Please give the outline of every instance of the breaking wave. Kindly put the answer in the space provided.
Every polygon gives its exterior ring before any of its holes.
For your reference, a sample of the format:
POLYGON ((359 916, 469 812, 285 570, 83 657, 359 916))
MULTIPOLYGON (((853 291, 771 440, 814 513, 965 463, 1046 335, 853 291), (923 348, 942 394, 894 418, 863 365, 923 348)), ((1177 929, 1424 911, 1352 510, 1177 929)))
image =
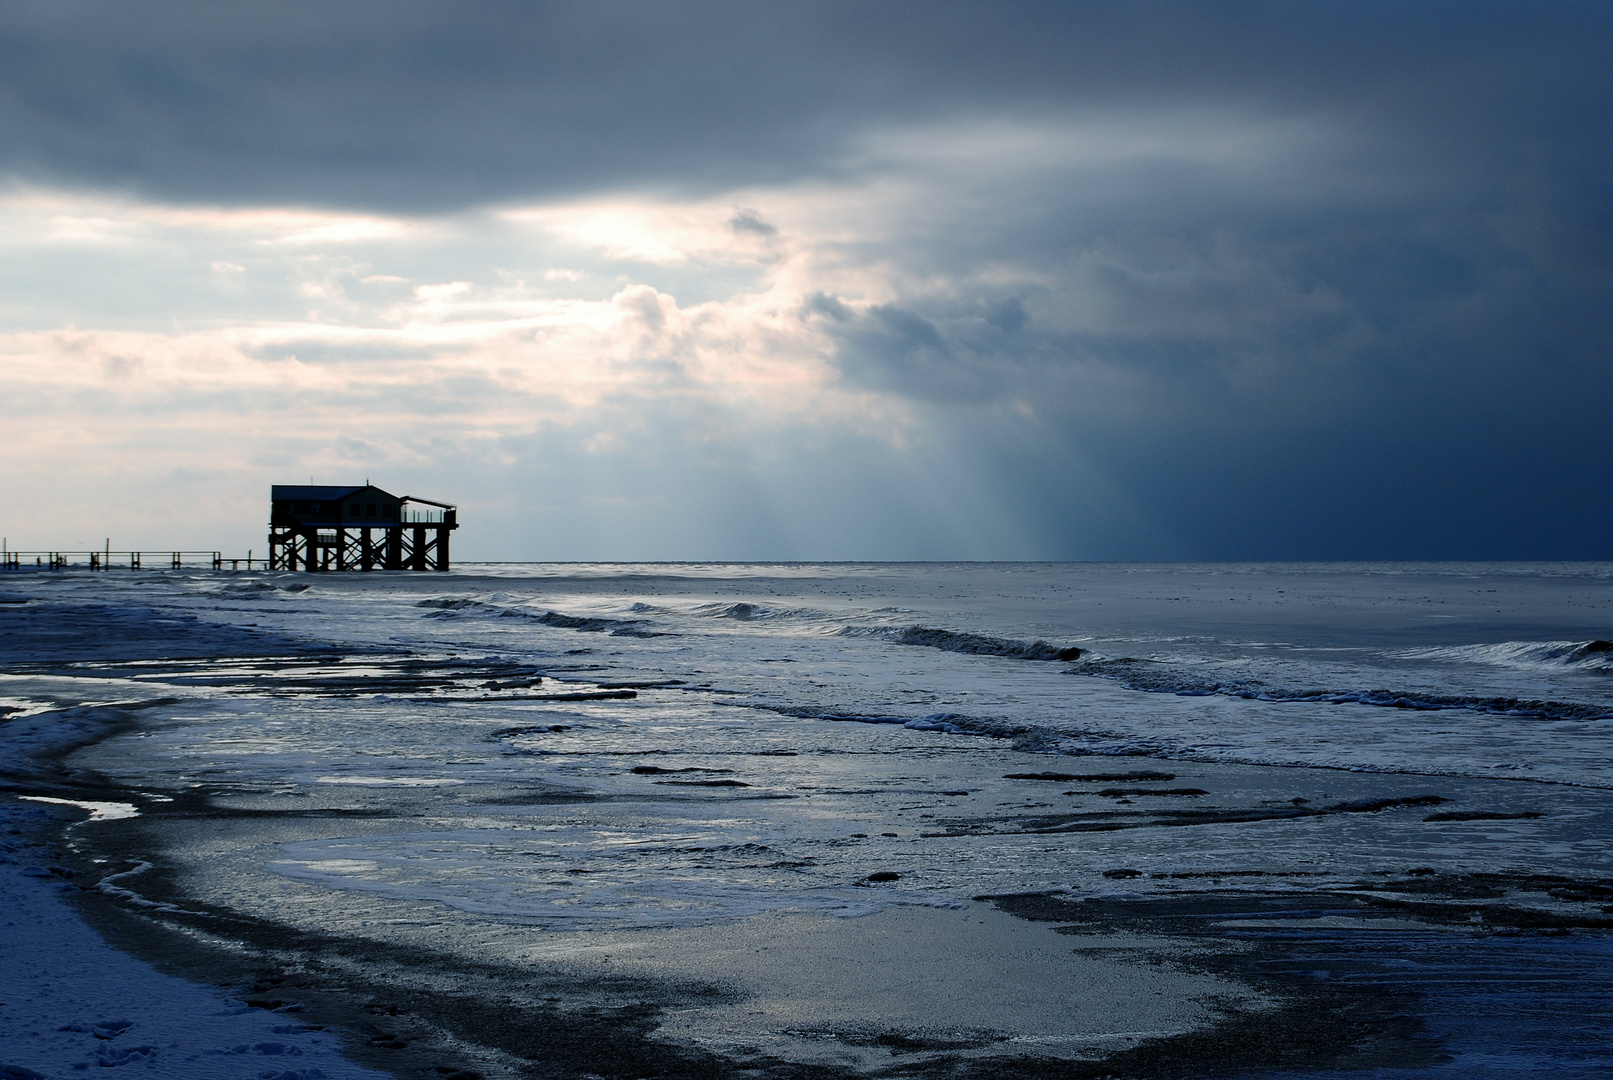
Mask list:
POLYGON ((215 595, 235 599, 240 599, 265 596, 278 593, 298 593, 307 591, 311 586, 303 582, 280 585, 261 580, 251 579, 243 581, 229 581, 221 585, 204 590, 215 595))
POLYGON ((1013 750, 1034 753, 1139 755, 1162 753, 1168 744, 1150 741, 1146 746, 1113 733, 1083 730, 1061 731, 1051 727, 1003 719, 946 712, 928 714, 916 717, 870 713, 836 707, 774 704, 754 702, 735 702, 740 707, 753 708, 788 716, 833 722, 900 726, 908 730, 1011 740, 1013 750))
POLYGON ((745 621, 777 617, 784 613, 778 610, 747 602, 739 602, 727 605, 709 605, 701 610, 703 614, 714 617, 745 621))
POLYGON ((994 656, 1039 661, 1075 661, 1084 654, 1079 647, 1059 647, 1040 640, 1029 642, 913 625, 902 629, 886 628, 845 627, 839 632, 844 636, 870 636, 885 637, 897 644, 933 648, 962 654, 994 656))
POLYGON ((645 628, 643 620, 627 620, 589 616, 571 616, 549 610, 539 616, 523 612, 509 611, 508 614, 529 618, 548 626, 585 632, 607 632, 615 636, 645 637, 662 636, 657 632, 645 628))
POLYGON ((1418 711, 1463 710, 1536 719, 1584 721, 1613 718, 1610 706, 1504 696, 1452 695, 1416 691, 1291 689, 1272 686, 1256 679, 1234 680, 1208 679, 1156 661, 1124 658, 1120 659, 1094 659, 1070 669, 1071 673, 1114 680, 1129 689, 1182 696, 1221 696, 1263 701, 1356 704, 1418 711))
POLYGON ((1397 654, 1408 660, 1478 664, 1516 668, 1576 669, 1597 672, 1613 672, 1613 641, 1597 639, 1583 642, 1505 642, 1489 644, 1426 648, 1407 650, 1397 654))
POLYGON ((541 613, 517 608, 511 608, 467 598, 431 598, 417 602, 416 607, 434 609, 428 618, 451 618, 465 612, 478 612, 496 618, 512 618, 525 619, 548 626, 585 632, 608 633, 613 636, 642 637, 665 636, 660 632, 647 628, 643 619, 621 619, 599 616, 572 616, 550 610, 541 613))

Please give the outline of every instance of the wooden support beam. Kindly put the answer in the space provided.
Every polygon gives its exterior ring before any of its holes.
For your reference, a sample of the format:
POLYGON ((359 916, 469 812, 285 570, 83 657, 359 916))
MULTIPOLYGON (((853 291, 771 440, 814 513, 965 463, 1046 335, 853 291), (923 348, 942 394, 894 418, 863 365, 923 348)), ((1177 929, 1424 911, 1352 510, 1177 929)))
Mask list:
POLYGON ((408 558, 408 570, 419 571, 425 569, 425 530, 423 526, 412 526, 411 531, 408 558))

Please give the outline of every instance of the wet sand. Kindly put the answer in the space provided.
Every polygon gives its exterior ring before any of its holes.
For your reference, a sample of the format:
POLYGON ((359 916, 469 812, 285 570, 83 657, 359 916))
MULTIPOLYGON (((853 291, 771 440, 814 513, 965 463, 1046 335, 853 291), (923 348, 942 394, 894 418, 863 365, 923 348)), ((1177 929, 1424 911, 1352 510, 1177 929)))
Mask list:
MULTIPOLYGON (((679 926, 564 932, 355 894, 342 906, 300 910, 295 889, 254 897, 271 879, 196 874, 194 862, 298 835, 405 827, 423 804, 391 807, 396 819, 359 807, 279 813, 240 793, 180 792, 170 803, 70 767, 38 788, 76 801, 143 804, 141 816, 82 824, 58 852, 63 877, 84 887, 64 893, 112 943, 169 971, 223 989, 257 1009, 340 1034, 351 1060, 398 1075, 567 1076, 1146 1076, 1418 1066, 1439 1073, 1476 1045, 1543 1058, 1575 1045, 1588 1065, 1608 1047, 1613 884, 1545 876, 1443 873, 1415 866, 1313 891, 1264 887, 1259 874, 1218 873, 1170 880, 1122 867, 1110 879, 1138 893, 984 896, 956 910, 904 905, 861 917, 777 913, 679 926), (144 862, 151 868, 96 885, 144 862)), ((1194 766, 1186 772, 1204 789, 1241 784, 1238 767, 1194 766)), ((1317 781, 1316 770, 1265 770, 1298 791, 1317 781)), ((1440 813, 1411 795, 1404 805, 1340 813, 1440 813)), ((1113 827, 1131 827, 1132 809, 1115 806, 1113 827)))

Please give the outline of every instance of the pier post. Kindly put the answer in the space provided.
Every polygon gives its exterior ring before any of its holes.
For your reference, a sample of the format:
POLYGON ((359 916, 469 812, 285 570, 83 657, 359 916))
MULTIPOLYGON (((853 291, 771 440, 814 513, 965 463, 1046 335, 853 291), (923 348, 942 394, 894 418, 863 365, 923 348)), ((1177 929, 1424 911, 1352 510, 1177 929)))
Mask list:
POLYGON ((441 527, 436 530, 437 534, 436 545, 436 559, 435 570, 444 572, 449 570, 449 545, 450 529, 446 527, 441 527))
POLYGON ((412 528, 412 549, 410 553, 410 569, 418 572, 427 568, 425 562, 426 556, 426 530, 424 526, 417 525, 412 528))

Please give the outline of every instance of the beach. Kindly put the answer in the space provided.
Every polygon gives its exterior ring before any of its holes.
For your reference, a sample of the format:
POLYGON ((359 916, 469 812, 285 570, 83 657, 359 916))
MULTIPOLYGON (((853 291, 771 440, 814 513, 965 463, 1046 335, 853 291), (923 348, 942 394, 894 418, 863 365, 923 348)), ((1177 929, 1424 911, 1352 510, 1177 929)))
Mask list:
POLYGON ((124 1052, 119 1067, 161 1075, 391 1076, 1320 1075, 1392 1069, 1400 1076, 1600 1075, 1607 1069, 1613 768, 1608 753, 1613 569, 1599 564, 1162 566, 989 564, 505 566, 437 574, 19 573, 0 580, 3 778, 13 825, 5 888, 40 931, 8 928, 4 1066, 56 1077, 124 1052))

